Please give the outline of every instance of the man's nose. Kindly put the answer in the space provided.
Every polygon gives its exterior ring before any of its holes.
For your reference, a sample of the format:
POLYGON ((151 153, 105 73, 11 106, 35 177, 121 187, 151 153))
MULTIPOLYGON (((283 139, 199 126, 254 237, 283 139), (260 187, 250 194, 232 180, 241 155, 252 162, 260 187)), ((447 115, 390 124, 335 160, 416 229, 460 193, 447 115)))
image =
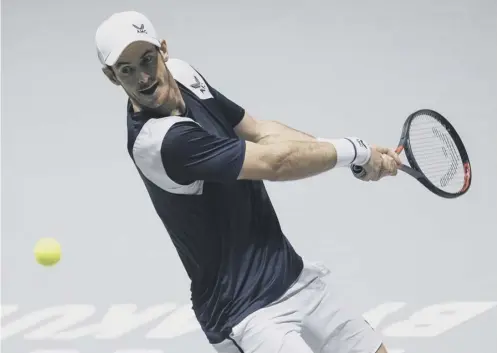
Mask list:
POLYGON ((140 74, 139 79, 139 83, 141 84, 145 84, 149 82, 151 77, 147 73, 143 72, 141 73, 140 74))

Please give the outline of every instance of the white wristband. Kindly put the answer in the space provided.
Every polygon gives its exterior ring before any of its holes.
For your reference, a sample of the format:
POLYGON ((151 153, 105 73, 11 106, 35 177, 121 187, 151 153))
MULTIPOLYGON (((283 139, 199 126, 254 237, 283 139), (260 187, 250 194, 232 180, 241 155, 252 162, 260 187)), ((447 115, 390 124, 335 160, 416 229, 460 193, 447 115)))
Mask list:
POLYGON ((337 156, 337 160, 336 167, 346 167, 352 164, 362 166, 369 162, 371 155, 371 148, 366 142, 359 138, 355 137, 346 137, 348 138, 335 139, 331 139, 317 138, 318 141, 324 142, 328 142, 333 144, 336 150, 337 156))

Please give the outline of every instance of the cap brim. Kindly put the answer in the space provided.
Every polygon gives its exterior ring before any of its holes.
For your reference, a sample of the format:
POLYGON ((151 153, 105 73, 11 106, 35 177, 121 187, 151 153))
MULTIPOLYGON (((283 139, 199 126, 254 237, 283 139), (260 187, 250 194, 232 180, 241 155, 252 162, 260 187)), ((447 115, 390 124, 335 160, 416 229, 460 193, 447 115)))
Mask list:
POLYGON ((108 56, 105 60, 106 65, 110 66, 114 65, 124 50, 132 43, 141 41, 150 43, 156 46, 156 47, 160 47, 160 43, 157 39, 148 37, 140 36, 135 36, 137 37, 129 38, 123 42, 118 45, 116 45, 114 49, 108 56))

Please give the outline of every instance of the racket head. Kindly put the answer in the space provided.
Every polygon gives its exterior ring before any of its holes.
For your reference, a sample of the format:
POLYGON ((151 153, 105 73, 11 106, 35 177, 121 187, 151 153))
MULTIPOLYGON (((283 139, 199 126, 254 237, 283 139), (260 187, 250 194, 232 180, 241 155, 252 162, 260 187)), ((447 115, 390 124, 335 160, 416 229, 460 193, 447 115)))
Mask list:
POLYGON ((411 168, 418 172, 416 177, 419 182, 432 192, 443 198, 454 198, 462 196, 469 190, 472 180, 472 172, 469 157, 461 138, 454 127, 446 118, 436 111, 428 109, 421 109, 411 114, 406 120, 396 152, 400 153, 404 151, 407 160, 411 168))

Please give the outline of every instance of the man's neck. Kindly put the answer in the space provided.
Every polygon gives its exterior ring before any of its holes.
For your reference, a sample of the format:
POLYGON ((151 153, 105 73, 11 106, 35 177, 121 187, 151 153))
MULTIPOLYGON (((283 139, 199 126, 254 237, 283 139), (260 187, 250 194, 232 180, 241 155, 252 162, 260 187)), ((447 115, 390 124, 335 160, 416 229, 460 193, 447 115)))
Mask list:
POLYGON ((179 116, 184 114, 186 110, 186 106, 184 101, 181 96, 179 93, 179 96, 174 98, 174 101, 170 101, 157 108, 153 109, 144 108, 140 106, 131 98, 132 107, 134 112, 149 112, 154 115, 165 116, 179 116))

